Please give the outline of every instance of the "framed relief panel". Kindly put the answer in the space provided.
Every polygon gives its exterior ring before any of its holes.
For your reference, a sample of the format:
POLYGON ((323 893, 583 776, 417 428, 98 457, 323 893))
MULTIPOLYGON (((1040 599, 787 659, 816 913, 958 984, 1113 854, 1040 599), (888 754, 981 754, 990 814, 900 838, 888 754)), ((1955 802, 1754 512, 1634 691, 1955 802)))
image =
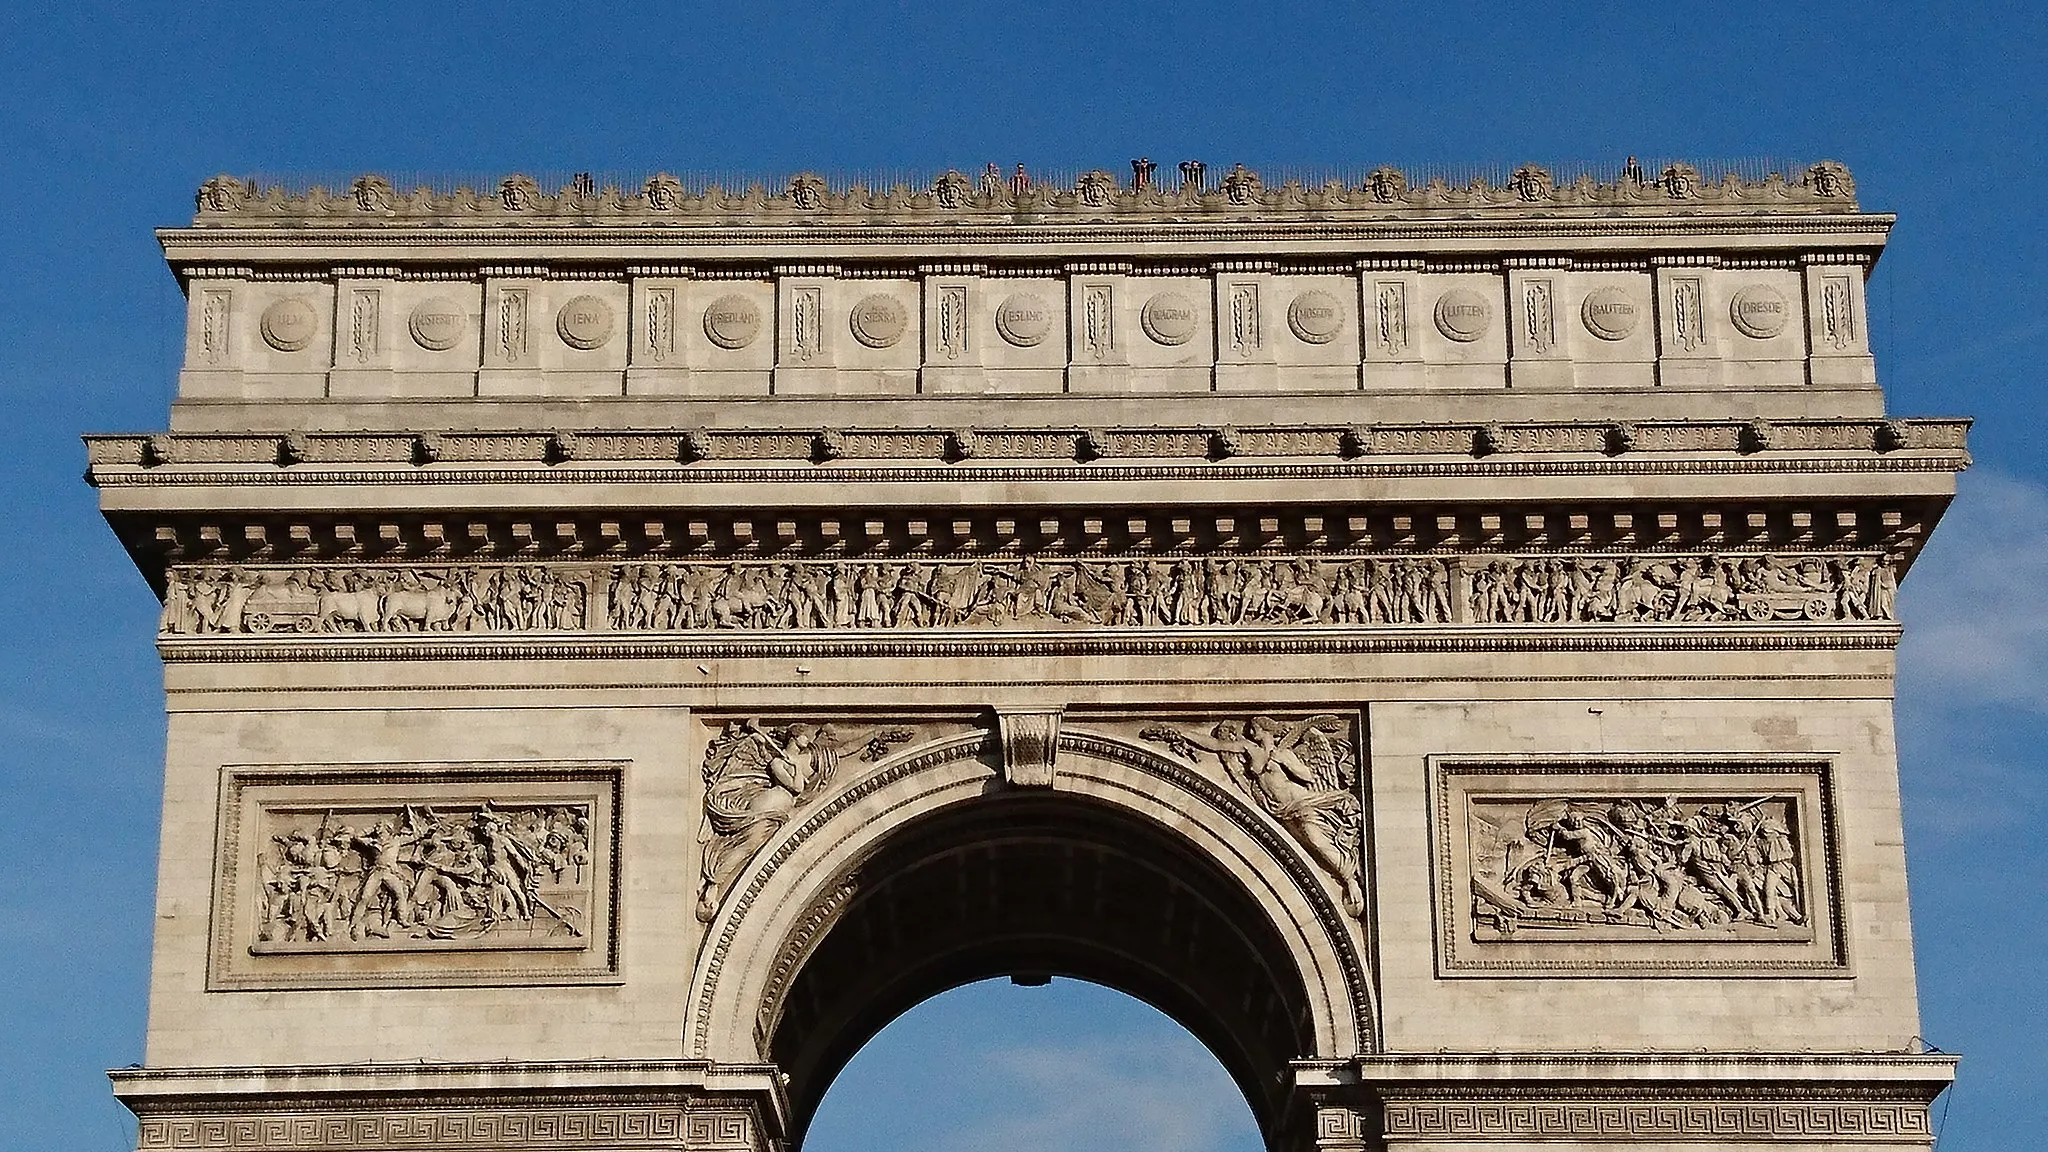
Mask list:
POLYGON ((208 983, 212 990, 612 982, 618 978, 616 916, 621 763, 516 763, 230 766, 223 773, 208 983))
POLYGON ((1830 764, 1824 759, 1738 756, 1697 758, 1459 756, 1431 758, 1438 968, 1441 975, 1849 975, 1841 908, 1830 764))

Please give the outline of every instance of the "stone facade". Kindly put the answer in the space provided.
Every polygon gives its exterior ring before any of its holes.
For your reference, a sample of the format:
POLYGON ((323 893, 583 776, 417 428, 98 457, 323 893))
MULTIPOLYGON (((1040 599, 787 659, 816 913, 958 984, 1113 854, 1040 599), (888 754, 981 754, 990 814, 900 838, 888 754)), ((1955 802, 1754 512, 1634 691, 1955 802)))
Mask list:
POLYGON ((982 976, 1069 974, 1136 993, 1188 1025, 1238 1079, 1272 1148, 1922 1148, 1949 1060, 1920 1054, 1891 712, 1896 591, 1967 467, 1966 421, 1887 415, 1870 355, 1863 286, 1892 218, 1858 209, 1848 172, 1825 162, 1788 178, 1708 180, 1684 165, 1605 183, 1523 167, 1501 186, 1414 181, 1391 169, 1320 189, 1189 169, 1180 181, 940 176, 921 188, 852 188, 810 175, 737 193, 658 174, 639 186, 402 191, 373 176, 339 192, 208 181, 192 225, 159 234, 190 301, 185 362, 167 433, 88 437, 89 474, 114 529, 160 596, 170 730, 147 1060, 113 1076, 150 1149, 792 1148, 842 1062, 891 1017, 934 992, 982 976))

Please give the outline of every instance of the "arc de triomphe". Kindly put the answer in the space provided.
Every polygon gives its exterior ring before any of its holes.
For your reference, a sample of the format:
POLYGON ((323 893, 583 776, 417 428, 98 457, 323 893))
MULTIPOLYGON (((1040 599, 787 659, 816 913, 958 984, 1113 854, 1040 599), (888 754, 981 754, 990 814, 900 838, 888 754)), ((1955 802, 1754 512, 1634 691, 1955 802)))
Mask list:
POLYGON ((1858 208, 1849 172, 1826 162, 1780 176, 1654 172, 1569 180, 1534 166, 1461 187, 1381 169, 1356 184, 1276 185, 1249 171, 1042 180, 949 172, 923 188, 853 189, 812 175, 736 193, 659 175, 641 185, 402 190, 373 175, 337 191, 208 181, 192 224, 159 235, 190 302, 170 432, 87 438, 106 517, 163 601, 168 757, 146 1063, 112 1075, 148 1149, 791 1149, 837 1070, 883 1024, 928 995, 986 976, 1085 978, 1141 996, 1190 1028, 1234 1074, 1272 1148, 1923 1148, 1950 1059, 1920 1054, 1891 710, 1895 591, 1966 467, 1966 420, 1889 417, 1871 359, 1864 286, 1893 218, 1858 208))

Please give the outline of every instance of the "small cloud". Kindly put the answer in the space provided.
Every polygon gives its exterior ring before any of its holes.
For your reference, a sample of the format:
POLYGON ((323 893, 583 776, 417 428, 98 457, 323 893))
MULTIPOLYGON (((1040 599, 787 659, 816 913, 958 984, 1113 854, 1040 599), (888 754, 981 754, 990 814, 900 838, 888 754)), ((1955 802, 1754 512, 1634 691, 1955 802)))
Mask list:
POLYGON ((2048 808, 2048 782, 2039 771, 2036 753, 2020 745, 2048 711, 2048 518, 2048 487, 1992 471, 1965 475, 1959 495, 1901 589, 1901 610, 1906 628, 1900 649, 1897 719, 1902 779, 1909 791, 1908 815, 1939 839, 1963 843, 1992 830, 2031 824, 2048 808))
POLYGON ((1901 698, 1913 707, 1946 710, 1993 705, 2013 705, 2048 715, 2048 580, 2048 487, 1990 471, 1965 475, 1960 493, 1901 590, 1901 611, 1906 627, 1900 653, 1901 698))

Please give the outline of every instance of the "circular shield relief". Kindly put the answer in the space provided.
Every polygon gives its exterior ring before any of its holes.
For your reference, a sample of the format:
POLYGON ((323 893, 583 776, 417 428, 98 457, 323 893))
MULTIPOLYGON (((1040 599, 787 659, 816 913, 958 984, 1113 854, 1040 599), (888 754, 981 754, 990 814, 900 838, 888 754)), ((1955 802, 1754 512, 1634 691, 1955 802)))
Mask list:
POLYGON ((1034 347, 1042 343, 1050 333, 1052 326, 1052 311, 1043 297, 1028 293, 1019 293, 1006 298, 998 308, 994 317, 995 328, 1005 341, 1016 347, 1034 347))
POLYGON ((1743 334, 1754 339, 1770 339, 1782 334, 1789 320, 1790 306, 1785 296, 1770 285, 1754 284, 1738 290, 1730 300, 1730 319, 1734 326, 1743 334))
POLYGON ((1484 335, 1491 322, 1492 306, 1485 297, 1469 289, 1454 288, 1440 296, 1434 308, 1434 318, 1437 329, 1448 339, 1462 343, 1475 342, 1484 335))
POLYGON ((263 338, 270 347, 280 352, 298 352, 309 346, 317 332, 318 320, 316 311, 308 301, 301 297, 290 297, 273 302, 263 313, 258 324, 263 338))
POLYGON ((1187 343, 1194 335, 1198 321, 1197 306, 1187 297, 1177 292, 1162 292, 1151 297, 1142 308, 1140 316, 1141 327, 1147 336, 1156 343, 1165 346, 1176 346, 1187 343))
POLYGON ((564 343, 579 350, 591 350, 601 347, 611 339, 615 325, 614 312, 609 304, 597 296, 585 294, 573 298, 563 305, 557 315, 556 329, 564 343))
POLYGON ((435 297, 419 303, 409 315, 408 329, 415 342, 421 347, 430 351, 445 351, 457 346, 469 321, 461 305, 444 297, 435 297))
POLYGON ((734 351, 748 346, 757 338, 762 326, 762 311, 755 302, 742 295, 730 294, 718 298, 706 307, 703 316, 703 327, 708 339, 721 348, 734 351))
POLYGON ((902 303, 891 296, 878 293, 865 297, 855 304, 849 315, 849 326, 853 335, 865 346, 878 349, 893 346, 902 338, 908 328, 908 312, 902 303))
POLYGON ((1624 339, 1634 331, 1639 319, 1640 305, 1624 291, 1615 287, 1603 287, 1590 292, 1583 301, 1581 311, 1582 320, 1588 331, 1602 340, 1617 341, 1624 339))
POLYGON ((1289 306, 1287 316, 1289 328, 1299 340, 1312 345, 1330 344, 1341 328, 1343 317, 1341 307, 1336 298, 1325 292, 1312 290, 1296 296, 1289 306))

